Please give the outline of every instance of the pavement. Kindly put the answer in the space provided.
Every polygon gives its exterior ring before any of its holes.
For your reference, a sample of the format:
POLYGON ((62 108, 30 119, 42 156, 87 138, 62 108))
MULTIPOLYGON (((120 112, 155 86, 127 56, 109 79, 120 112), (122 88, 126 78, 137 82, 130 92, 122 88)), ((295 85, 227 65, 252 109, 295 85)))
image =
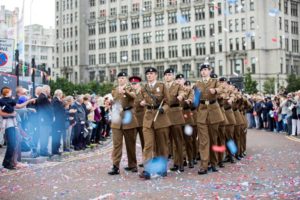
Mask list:
MULTIPOLYGON (((287 135, 249 129, 247 137, 247 157, 235 164, 226 164, 225 168, 220 169, 218 173, 210 173, 201 177, 197 173, 198 167, 191 169, 186 168, 184 173, 174 172, 169 172, 166 178, 157 177, 147 181, 139 178, 137 173, 126 172, 122 169, 120 175, 110 177, 107 173, 112 166, 111 159, 112 144, 108 143, 95 150, 63 158, 59 160, 49 160, 45 162, 36 164, 29 164, 21 169, 11 171, 1 170, 0 175, 0 199, 2 200, 65 199, 90 199, 94 200, 107 199, 199 199, 300 199, 300 139, 296 137, 287 137, 287 135)), ((127 167, 126 152, 124 147, 121 167, 127 167)), ((137 149, 138 162, 141 163, 141 149, 138 142, 137 149)), ((169 167, 173 163, 169 161, 169 167)), ((141 167, 138 171, 142 171, 141 167)))

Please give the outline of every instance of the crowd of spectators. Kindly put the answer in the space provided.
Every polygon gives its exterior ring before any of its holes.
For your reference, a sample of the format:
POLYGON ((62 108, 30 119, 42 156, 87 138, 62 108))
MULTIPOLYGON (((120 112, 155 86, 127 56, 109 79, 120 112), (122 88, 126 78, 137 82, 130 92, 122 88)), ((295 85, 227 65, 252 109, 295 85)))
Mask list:
POLYGON ((65 96, 62 90, 55 90, 52 97, 50 87, 46 85, 42 87, 36 87, 34 95, 32 97, 25 88, 17 87, 15 91, 7 87, 1 88, 0 108, 0 149, 6 144, 6 151, 3 163, 3 167, 9 169, 14 169, 20 165, 22 151, 31 152, 31 157, 35 158, 41 156, 48 157, 54 155, 59 155, 63 152, 78 151, 95 146, 110 138, 111 130, 110 131, 111 109, 112 100, 110 94, 103 97, 92 94, 88 94, 72 96, 65 96))

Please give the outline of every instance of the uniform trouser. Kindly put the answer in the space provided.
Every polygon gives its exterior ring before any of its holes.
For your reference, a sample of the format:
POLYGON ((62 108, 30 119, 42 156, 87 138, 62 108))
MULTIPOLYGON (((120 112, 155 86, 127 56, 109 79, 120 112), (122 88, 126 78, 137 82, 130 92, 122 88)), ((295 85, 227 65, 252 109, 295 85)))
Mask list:
POLYGON ((174 165, 181 166, 183 165, 183 147, 184 141, 183 137, 182 126, 180 125, 172 125, 170 128, 170 134, 171 134, 175 145, 174 158, 174 165))
POLYGON ((119 168, 120 163, 122 156, 123 136, 124 136, 127 154, 128 160, 128 167, 132 168, 133 167, 137 167, 136 152, 136 129, 126 129, 128 130, 118 129, 112 128, 113 146, 112 158, 113 160, 113 165, 119 168))
MULTIPOLYGON (((220 125, 219 128, 218 143, 219 146, 225 146, 226 138, 226 129, 224 125, 220 125)), ((218 152, 218 161, 219 163, 223 161, 224 156, 224 152, 218 152)))
POLYGON ((192 137, 193 149, 193 158, 196 159, 198 155, 199 149, 199 143, 197 138, 198 134, 197 126, 193 126, 193 133, 192 137))
POLYGON ((207 170, 208 166, 209 161, 213 167, 217 165, 217 154, 213 151, 212 150, 211 146, 213 145, 217 145, 217 141, 218 131, 219 124, 209 124, 211 125, 199 123, 197 124, 198 130, 199 146, 199 150, 201 158, 200 169, 202 169, 207 170))
POLYGON ((168 149, 169 155, 174 156, 174 145, 173 142, 174 144, 173 139, 171 132, 172 131, 169 131, 168 138, 168 149))
POLYGON ((193 161, 194 156, 193 151, 193 135, 189 136, 185 134, 183 134, 184 139, 185 143, 185 149, 186 153, 189 163, 193 161))
POLYGON ((144 142, 143 129, 143 127, 139 127, 138 126, 137 131, 139 135, 141 145, 142 149, 142 153, 144 149, 144 144, 145 146, 144 142))
MULTIPOLYGON (((235 126, 233 125, 226 125, 225 128, 225 139, 226 143, 230 140, 234 140, 234 136, 235 126)), ((227 152, 226 150, 228 156, 230 153, 227 149, 227 152)))
POLYGON ((245 124, 246 125, 242 125, 241 128, 240 142, 241 144, 240 143, 241 147, 240 154, 244 153, 246 150, 246 146, 247 130, 247 125, 245 124))
POLYGON ((150 159, 151 159, 156 156, 161 156, 167 158, 169 153, 168 150, 169 131, 169 127, 164 128, 154 129, 153 127, 149 128, 143 127, 143 132, 144 140, 145 144, 143 154, 143 160, 145 165, 150 159))
POLYGON ((241 151, 241 144, 240 140, 241 142, 240 136, 241 138, 241 125, 238 125, 234 126, 234 140, 237 147, 237 154, 235 155, 240 155, 241 151))
POLYGON ((5 135, 7 146, 3 162, 3 166, 6 167, 10 167, 14 165, 14 156, 16 145, 16 131, 15 127, 11 127, 6 129, 5 130, 5 135))

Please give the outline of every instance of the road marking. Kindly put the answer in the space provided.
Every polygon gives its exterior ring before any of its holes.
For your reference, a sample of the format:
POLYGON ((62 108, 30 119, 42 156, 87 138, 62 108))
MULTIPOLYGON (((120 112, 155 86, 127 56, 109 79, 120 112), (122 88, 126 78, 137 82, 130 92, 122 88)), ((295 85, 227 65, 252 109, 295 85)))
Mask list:
POLYGON ((292 136, 284 136, 288 139, 296 142, 300 142, 300 139, 296 138, 292 136))
MULTIPOLYGON (((104 149, 99 152, 95 152, 95 154, 89 155, 82 157, 76 157, 67 159, 60 162, 55 162, 51 163, 51 160, 48 164, 47 162, 48 165, 44 166, 44 165, 39 166, 33 169, 26 168, 23 172, 23 170, 19 170, 14 172, 1 174, 0 177, 8 176, 13 175, 14 175, 28 171, 34 171, 40 169, 49 168, 47 167, 52 167, 66 163, 68 163, 74 161, 83 160, 88 158, 95 157, 101 155, 102 155, 111 151, 113 147, 111 144, 113 143, 109 143, 104 149)), ((42 164, 44 164, 43 162, 42 164)))

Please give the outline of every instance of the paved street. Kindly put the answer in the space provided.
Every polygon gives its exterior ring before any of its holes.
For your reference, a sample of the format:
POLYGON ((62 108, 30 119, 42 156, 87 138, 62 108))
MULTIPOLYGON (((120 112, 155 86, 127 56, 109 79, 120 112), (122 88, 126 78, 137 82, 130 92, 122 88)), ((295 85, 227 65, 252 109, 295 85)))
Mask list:
MULTIPOLYGON (((166 178, 155 178, 149 181, 141 180, 137 174, 121 171, 121 176, 108 176, 107 173, 111 166, 110 156, 111 154, 111 144, 108 144, 100 149, 95 151, 65 158, 61 161, 53 161, 30 165, 28 167, 15 171, 6 171, 2 170, 0 174, 0 200, 10 199, 15 200, 20 199, 25 200, 30 199, 230 199, 300 199, 300 139, 291 139, 281 134, 270 133, 262 131, 249 130, 248 135, 248 154, 246 158, 235 164, 227 164, 225 169, 221 169, 219 173, 213 173, 203 176, 197 174, 197 168, 193 169, 188 169, 183 173, 178 173, 170 172, 166 178)), ((127 161, 124 154, 122 161, 121 166, 126 167, 127 161)), ((138 144, 138 156, 140 162, 141 160, 140 146, 138 144)))

